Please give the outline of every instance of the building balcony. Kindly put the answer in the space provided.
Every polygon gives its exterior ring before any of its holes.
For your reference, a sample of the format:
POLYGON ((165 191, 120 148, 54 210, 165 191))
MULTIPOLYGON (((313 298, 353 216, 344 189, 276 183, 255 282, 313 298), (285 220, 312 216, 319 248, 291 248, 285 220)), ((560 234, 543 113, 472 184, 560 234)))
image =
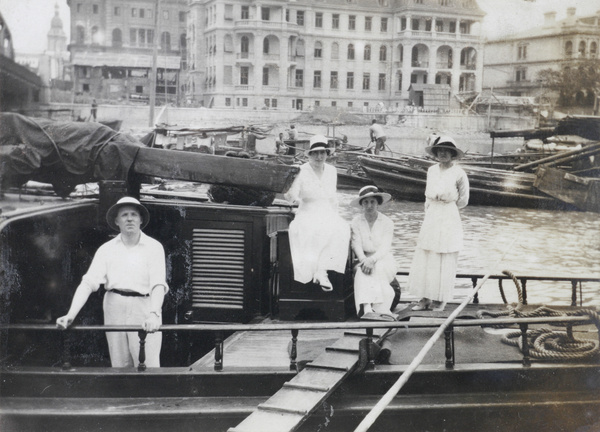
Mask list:
POLYGON ((265 62, 279 62, 280 58, 280 54, 278 53, 264 53, 263 52, 262 57, 265 62))
POLYGON ((261 89, 265 92, 277 92, 281 89, 280 88, 279 86, 267 85, 263 85, 261 89))
POLYGON ((413 60, 411 63, 412 67, 415 68, 427 68, 429 67, 429 63, 428 60, 413 60))
POLYGON ((305 26, 299 26, 298 24, 289 22, 281 21, 246 20, 242 19, 243 20, 236 20, 234 24, 234 31, 237 33, 241 33, 263 29, 266 30, 270 30, 285 31, 289 32, 298 33, 305 26))
POLYGON ((238 91, 246 91, 246 92, 255 90, 254 89, 254 86, 246 85, 235 85, 235 90, 238 91))
POLYGON ((436 66, 438 70, 448 69, 452 69, 453 65, 453 63, 451 62, 438 62, 437 61, 436 66))

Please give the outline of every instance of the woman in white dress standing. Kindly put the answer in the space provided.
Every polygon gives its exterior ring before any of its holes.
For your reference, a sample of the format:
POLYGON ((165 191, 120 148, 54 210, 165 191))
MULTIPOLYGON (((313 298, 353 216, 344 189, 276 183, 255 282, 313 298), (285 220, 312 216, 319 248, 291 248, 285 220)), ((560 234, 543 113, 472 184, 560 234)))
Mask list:
POLYGON ((395 293, 390 284, 397 274, 397 264, 392 253, 392 242, 394 231, 394 224, 390 218, 379 212, 379 207, 391 199, 389 194, 380 192, 376 186, 364 186, 359 192, 358 197, 351 203, 361 207, 363 211, 353 219, 351 224, 352 240, 352 248, 359 263, 355 266, 354 285, 354 291, 357 314, 364 319, 370 319, 373 314, 392 315, 391 308, 395 293))
POLYGON ((301 283, 313 282, 319 284, 324 291, 331 291, 333 288, 326 271, 330 270, 340 273, 344 273, 349 251, 350 232, 349 225, 338 213, 337 189, 337 169, 325 162, 331 150, 328 146, 327 138, 322 135, 315 135, 310 140, 310 147, 307 151, 309 162, 300 167, 300 171, 285 196, 288 201, 298 203, 298 208, 294 220, 290 223, 289 230, 290 247, 295 280, 301 283))
POLYGON ((453 163, 464 155, 457 147, 453 139, 446 136, 440 136, 425 150, 439 161, 428 169, 425 196, 425 216, 419 235, 408 279, 408 291, 421 300, 412 310, 426 310, 433 306, 435 310, 443 310, 448 302, 452 298, 459 251, 463 248, 463 230, 459 211, 469 203, 469 184, 467 176, 463 169, 453 163))

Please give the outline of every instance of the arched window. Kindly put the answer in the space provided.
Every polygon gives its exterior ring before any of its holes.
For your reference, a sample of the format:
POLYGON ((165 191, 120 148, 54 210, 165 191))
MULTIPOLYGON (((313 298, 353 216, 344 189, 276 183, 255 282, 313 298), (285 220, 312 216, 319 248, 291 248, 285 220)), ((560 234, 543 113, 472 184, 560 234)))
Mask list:
POLYGON ((355 56, 355 52, 353 43, 348 45, 347 58, 349 60, 354 60, 355 56))
POLYGON ((573 52, 573 45, 572 41, 567 41, 565 44, 565 56, 569 57, 572 56, 573 52))
POLYGON ((370 61, 371 59, 371 46, 369 45, 365 45, 364 50, 364 55, 363 57, 365 61, 370 61))
POLYGON ((122 33, 120 29, 117 28, 112 30, 112 46, 115 47, 121 47, 122 45, 122 33))
POLYGON ((84 44, 85 42, 85 31, 83 26, 77 26, 76 29, 76 38, 77 44, 84 44))
POLYGON ((387 47, 384 45, 383 44, 380 48, 379 55, 379 60, 382 61, 386 61, 387 59, 387 47))
POLYGON ((320 41, 316 41, 318 42, 315 42, 314 53, 314 58, 322 58, 322 44, 320 41))
POLYGON ((165 51, 170 51, 171 49, 170 33, 168 32, 163 32, 161 35, 161 49, 165 51))
POLYGON ((246 36, 242 36, 241 41, 241 53, 246 55, 246 59, 249 52, 249 38, 246 36))
POLYGON ((263 53, 265 54, 269 54, 269 39, 265 37, 263 40, 263 53))
POLYGON ((592 58, 596 58, 597 54, 597 43, 595 42, 591 42, 590 45, 590 57, 592 58))
POLYGON ((97 26, 93 26, 91 30, 92 44, 99 44, 100 42, 99 37, 100 35, 99 30, 97 26))
POLYGON ((580 57, 585 57, 586 55, 586 45, 585 41, 581 41, 579 44, 578 53, 580 57))
POLYGON ((340 59, 339 58, 339 44, 334 42, 332 45, 331 55, 331 59, 336 60, 340 59))

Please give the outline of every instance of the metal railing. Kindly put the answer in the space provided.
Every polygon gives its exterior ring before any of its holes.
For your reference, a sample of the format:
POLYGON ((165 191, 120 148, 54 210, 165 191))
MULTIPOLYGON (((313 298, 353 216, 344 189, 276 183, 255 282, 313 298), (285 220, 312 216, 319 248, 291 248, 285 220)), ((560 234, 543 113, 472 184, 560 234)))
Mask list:
MULTIPOLYGON (((391 330, 401 328, 405 329, 418 328, 439 328, 439 320, 413 322, 405 321, 381 322, 343 322, 335 323, 325 322, 305 323, 235 324, 189 324, 175 325, 167 324, 160 327, 159 332, 209 332, 214 334, 214 371, 223 371, 224 349, 224 335, 236 332, 248 332, 291 331, 290 370, 298 370, 297 359, 297 346, 299 331, 330 330, 364 330, 370 344, 373 340, 373 330, 378 329, 391 330)), ((548 316, 546 317, 512 318, 458 319, 453 321, 444 332, 445 342, 445 366, 451 370, 455 364, 454 328, 479 326, 483 327, 510 326, 519 326, 522 340, 523 366, 532 364, 526 335, 530 325, 541 324, 587 325, 593 322, 588 316, 548 316)), ((64 371, 71 368, 70 355, 69 333, 87 331, 116 332, 138 332, 140 339, 139 364, 137 369, 140 373, 146 370, 145 340, 148 333, 138 326, 126 325, 76 325, 64 330, 50 324, 1 324, 0 331, 46 331, 63 333, 63 352, 62 367, 64 371)), ((374 365, 374 359, 368 358, 365 363, 374 365)))

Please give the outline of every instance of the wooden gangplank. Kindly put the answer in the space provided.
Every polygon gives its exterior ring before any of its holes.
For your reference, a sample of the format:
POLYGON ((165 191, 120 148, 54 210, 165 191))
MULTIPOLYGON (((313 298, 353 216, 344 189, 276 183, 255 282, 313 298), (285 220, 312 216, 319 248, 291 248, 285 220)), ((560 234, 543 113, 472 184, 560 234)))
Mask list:
MULTIPOLYGON (((235 427, 229 428, 227 432, 289 432, 297 430, 310 416, 359 366, 361 341, 369 337, 365 332, 344 332, 344 336, 326 348, 324 352, 311 362, 306 364, 305 368, 266 401, 258 405, 256 409, 245 419, 235 427)), ((384 336, 384 331, 380 331, 373 334, 374 342, 380 342, 384 336)))

